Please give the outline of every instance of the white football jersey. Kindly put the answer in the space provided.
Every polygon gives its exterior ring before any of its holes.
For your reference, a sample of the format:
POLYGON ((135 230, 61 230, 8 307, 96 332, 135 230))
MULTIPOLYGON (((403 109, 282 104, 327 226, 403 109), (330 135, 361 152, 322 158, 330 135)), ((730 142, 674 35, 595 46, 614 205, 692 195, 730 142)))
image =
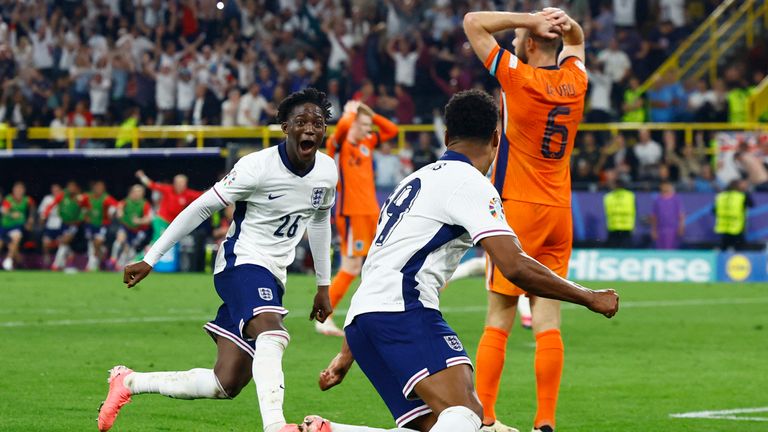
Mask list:
POLYGON ((502 202, 496 190, 486 177, 477 170, 464 155, 449 150, 440 160, 415 172, 401 182, 382 206, 376 235, 362 271, 362 282, 353 297, 345 324, 350 324, 356 315, 372 312, 397 312, 421 307, 439 309, 439 291, 454 272, 467 249, 486 237, 502 235, 516 236, 505 220, 502 202))
POLYGON ((226 238, 217 254, 214 273, 242 264, 255 264, 266 268, 285 285, 287 267, 293 262, 296 247, 304 235, 310 217, 319 210, 328 210, 333 206, 338 175, 334 159, 318 151, 314 166, 304 175, 298 172, 288 159, 284 143, 278 145, 248 155, 239 160, 230 173, 212 187, 214 191, 223 204, 236 203, 234 217, 226 238))

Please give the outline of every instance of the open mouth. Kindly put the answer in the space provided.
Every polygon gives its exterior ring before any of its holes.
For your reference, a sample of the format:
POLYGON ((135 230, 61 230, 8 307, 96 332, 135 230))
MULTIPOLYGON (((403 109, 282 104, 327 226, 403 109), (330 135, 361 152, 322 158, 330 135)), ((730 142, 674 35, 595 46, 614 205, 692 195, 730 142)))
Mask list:
POLYGON ((301 140, 299 144, 299 149, 300 149, 302 153, 308 153, 315 150, 316 144, 314 141, 310 140, 301 140))

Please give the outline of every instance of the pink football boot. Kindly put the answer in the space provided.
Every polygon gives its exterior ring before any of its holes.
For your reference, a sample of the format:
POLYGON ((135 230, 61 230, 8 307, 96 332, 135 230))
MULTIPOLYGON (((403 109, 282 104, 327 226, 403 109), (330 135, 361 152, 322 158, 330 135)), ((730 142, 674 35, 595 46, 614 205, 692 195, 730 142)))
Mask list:
POLYGON ((110 376, 108 380, 109 386, 109 391, 106 399, 102 404, 99 411, 98 420, 98 425, 99 431, 104 432, 108 431, 113 425, 120 410, 123 406, 131 401, 131 395, 130 391, 124 384, 124 378, 135 371, 121 365, 113 367, 110 371, 110 376))

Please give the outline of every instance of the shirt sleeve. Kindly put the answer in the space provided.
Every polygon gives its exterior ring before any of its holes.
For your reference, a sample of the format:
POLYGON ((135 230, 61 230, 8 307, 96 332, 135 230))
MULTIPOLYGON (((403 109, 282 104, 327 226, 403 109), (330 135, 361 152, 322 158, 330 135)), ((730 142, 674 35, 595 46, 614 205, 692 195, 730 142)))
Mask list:
POLYGON ((470 235, 474 244, 487 237, 506 235, 517 236, 509 226, 506 220, 502 202, 497 192, 488 180, 483 177, 469 179, 462 184, 449 200, 446 207, 448 218, 452 224, 462 226, 470 235))
POLYGON ((317 211, 311 218, 308 225, 308 239, 313 258, 317 281, 317 286, 325 286, 330 285, 331 273, 331 243, 332 235, 330 223, 330 207, 317 211))
POLYGON ((227 175, 213 186, 211 189, 222 204, 227 206, 238 201, 242 201, 248 197, 259 187, 261 171, 258 165, 247 157, 241 159, 227 175))
POLYGON ((529 79, 533 76, 533 68, 521 61, 511 52, 497 45, 491 51, 484 63, 490 74, 496 78, 503 89, 507 91, 516 84, 529 79))
POLYGON ((151 266, 154 266, 167 251, 171 249, 176 243, 191 232, 214 213, 226 207, 216 195, 212 188, 192 203, 175 218, 168 227, 154 244, 144 257, 144 261, 151 266))

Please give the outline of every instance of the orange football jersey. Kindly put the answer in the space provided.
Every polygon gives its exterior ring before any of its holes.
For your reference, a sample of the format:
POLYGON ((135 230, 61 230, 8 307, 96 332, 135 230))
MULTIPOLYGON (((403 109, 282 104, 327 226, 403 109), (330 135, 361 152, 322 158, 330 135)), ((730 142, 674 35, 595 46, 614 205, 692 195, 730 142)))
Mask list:
POLYGON ((373 162, 373 153, 376 146, 395 137, 398 132, 398 126, 384 117, 376 114, 372 118, 373 124, 379 128, 379 132, 373 132, 368 136, 356 143, 351 143, 347 138, 347 134, 355 118, 355 113, 344 114, 339 121, 332 136, 328 138, 327 149, 329 156, 334 157, 338 155, 337 161, 339 173, 339 181, 337 187, 337 215, 378 215, 379 211, 378 202, 376 198, 373 162))
POLYGON ((571 194, 570 161, 578 126, 583 116, 585 98, 588 82, 586 70, 582 62, 576 57, 567 57, 557 66, 535 68, 524 63, 512 53, 496 46, 485 61, 485 66, 501 85, 501 114, 503 131, 493 174, 493 182, 502 199, 520 201, 562 207, 570 207, 571 194))

